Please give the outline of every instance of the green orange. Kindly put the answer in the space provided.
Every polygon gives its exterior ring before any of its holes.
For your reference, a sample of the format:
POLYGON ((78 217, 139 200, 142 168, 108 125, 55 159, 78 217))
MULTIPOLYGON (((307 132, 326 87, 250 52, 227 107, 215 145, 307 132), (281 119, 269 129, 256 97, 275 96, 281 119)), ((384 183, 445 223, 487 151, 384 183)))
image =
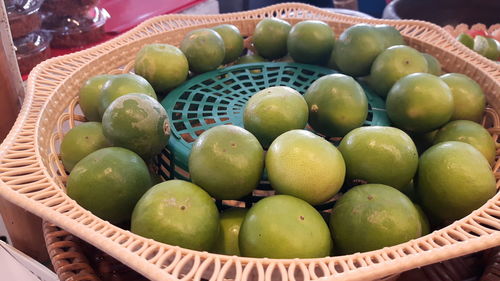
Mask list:
POLYGON ((124 223, 130 219, 134 206, 141 197, 152 185, 148 168, 142 158, 135 153, 127 149, 118 147, 106 147, 93 152, 78 162, 72 170, 68 178, 67 187, 68 196, 75 200, 82 207, 90 211, 95 215, 114 224, 124 223))
POLYGON ((263 147, 267 148, 276 137, 287 131, 295 129, 301 129, 305 128, 308 118, 308 106, 302 95, 292 88, 284 86, 273 86, 265 89, 257 93, 250 98, 245 106, 244 113, 244 128, 256 136, 263 147))
POLYGON ((474 122, 467 120, 456 120, 448 123, 440 129, 434 139, 434 144, 447 141, 459 141, 467 143, 473 146, 480 151, 489 163, 493 165, 496 155, 496 145, 490 133, 482 126, 474 122))
POLYGON ((147 95, 143 94, 128 94, 118 98, 111 103, 104 113, 103 118, 103 132, 107 139, 116 146, 127 148, 137 153, 147 161, 162 151, 168 142, 170 135, 170 126, 168 117, 166 112, 159 102, 147 95))
POLYGON ((191 180, 217 199, 238 199, 251 193, 257 186, 261 178, 264 164, 264 152, 262 147, 256 137, 243 128, 232 125, 221 125, 209 129, 201 134, 193 144, 189 157, 188 163, 191 180))
POLYGON ((101 91, 99 98, 98 110, 101 118, 108 106, 116 99, 121 96, 132 93, 140 93, 145 94, 157 100, 157 96, 152 86, 146 79, 141 76, 135 74, 127 73, 123 74, 115 75, 111 78, 102 86, 101 91))
POLYGON ((151 238, 157 241, 176 246, 201 251, 205 251, 210 250, 218 236, 219 228, 219 215, 215 203, 209 195, 199 187, 189 182, 180 180, 169 180, 154 186, 143 195, 137 203, 133 211, 131 222, 131 231, 144 237, 151 238))
POLYGON ((182 51, 173 45, 156 43, 154 44, 145 45, 136 55, 134 69, 135 73, 145 78, 152 85, 156 92, 164 92, 172 89, 184 82, 187 78, 189 70, 188 62, 182 51))
POLYGON ((97 75, 90 78, 83 84, 79 91, 79 104, 87 120, 92 121, 101 121, 101 116, 99 113, 99 105, 101 90, 104 84, 109 80, 115 76, 111 75, 105 74, 103 75, 97 75))
POLYGON ((344 73, 351 76, 364 76, 369 74, 371 66, 376 57, 386 48, 387 41, 381 36, 379 31, 372 25, 366 24, 357 24, 348 28, 343 32, 340 35, 338 39, 335 43, 335 47, 333 51, 334 60, 337 64, 340 70, 344 73))
POLYGON ((240 256, 239 241, 239 234, 241 225, 249 209, 237 208, 231 208, 220 213, 220 229, 219 234, 212 250, 215 253, 223 254, 228 255, 235 255, 240 256))
POLYGON ((238 28, 231 24, 223 24, 211 28, 218 33, 222 38, 224 42, 225 54, 224 59, 222 63, 225 64, 229 63, 237 59, 242 53, 244 49, 243 38, 238 28))
POLYGON ((256 49, 258 54, 264 58, 271 60, 283 57, 287 54, 287 40, 292 27, 289 23, 281 19, 275 18, 267 18, 261 20, 256 26, 255 30, 252 36, 252 40, 253 44, 256 49))
POLYGON ((224 41, 220 35, 214 30, 206 28, 200 28, 192 31, 186 34, 181 43, 180 48, 185 55, 189 63, 189 69, 195 73, 203 73, 217 69, 223 62, 225 58, 225 48, 224 41))
POLYGON ((265 198, 255 204, 248 212, 240 228, 239 241, 239 247, 243 256, 261 258, 277 258, 281 259, 288 258, 316 258, 328 256, 332 247, 332 243, 328 227, 321 215, 313 207, 303 200, 287 195, 278 195, 265 198))
POLYGON ((400 190, 410 183, 416 172, 418 164, 418 155, 416 147, 412 140, 406 133, 399 129, 391 127, 374 126, 357 128, 348 133, 342 140, 338 148, 342 154, 346 164, 347 177, 352 180, 359 179, 371 183, 385 184, 400 190))
POLYGON ((467 215, 482 205, 496 193, 496 181, 490 166, 488 162, 481 153, 471 145, 463 142, 451 141, 447 141, 435 145, 424 152, 419 160, 416 189, 422 207, 426 213, 435 219, 444 223, 450 223, 467 215))
POLYGON ((428 64, 426 58, 418 51, 408 46, 397 45, 389 48, 380 53, 373 62, 370 72, 370 85, 378 95, 385 98, 392 87, 398 80, 412 73, 424 73, 428 72, 428 64))
POLYGON ((339 190, 343 184, 346 170, 344 161, 341 154, 334 145, 322 138, 306 130, 291 130, 281 135, 273 141, 267 152, 265 161, 268 177, 272 187, 281 194, 285 194, 294 196, 306 201, 310 204, 314 205, 322 203, 333 197, 339 190))
POLYGON ((102 125, 100 122, 86 122, 76 126, 67 132, 61 143, 61 157, 63 164, 67 171, 71 171, 76 164, 87 155, 99 149, 110 146, 109 141, 104 137, 102 125))
POLYGON ((320 64, 324 65, 328 60, 332 51, 335 39, 335 35, 331 27, 324 22, 316 20, 306 20, 300 22, 293 26, 287 39, 287 48, 290 55, 295 62, 313 64, 320 64))
POLYGON ((440 78, 430 74, 424 73, 415 73, 404 77, 395 83, 387 96, 386 103, 386 108, 389 119, 399 128, 416 133, 423 133, 432 131, 440 127, 449 121, 453 113, 454 104, 453 96, 449 87, 440 78))
POLYGON ((464 74, 456 73, 449 73, 443 75, 440 77, 449 87, 453 95, 454 103, 454 108, 451 120, 469 120, 477 122, 480 122, 486 106, 486 97, 479 84, 464 74))
POLYGON ((341 74, 331 74, 322 77, 313 82, 307 90, 304 96, 309 108, 309 125, 316 131, 329 137, 341 137, 353 129, 361 126, 366 119, 368 112, 368 101, 362 87, 351 77, 341 74))
POLYGON ((344 194, 336 203, 331 213, 329 224, 335 247, 335 252, 340 255, 375 250, 385 247, 399 244, 420 237, 422 233, 422 227, 420 221, 420 216, 414 205, 404 194, 389 186, 378 184, 367 184, 354 187, 344 194))

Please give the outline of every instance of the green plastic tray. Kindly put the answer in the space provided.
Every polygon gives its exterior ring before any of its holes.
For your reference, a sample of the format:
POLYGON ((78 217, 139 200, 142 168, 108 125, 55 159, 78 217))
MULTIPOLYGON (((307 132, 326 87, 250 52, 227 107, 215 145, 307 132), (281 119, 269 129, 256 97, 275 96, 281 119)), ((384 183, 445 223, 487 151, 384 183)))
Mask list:
MULTIPOLYGON (((224 68, 205 73, 190 79, 167 95, 162 103, 168 114, 171 124, 172 134, 166 149, 160 159, 160 163, 164 170, 161 174, 167 178, 188 179, 188 159, 192 144, 201 133, 212 127, 224 124, 231 124, 243 127, 243 112, 246 103, 251 96, 259 91, 272 86, 288 86, 303 94, 314 81, 322 76, 338 72, 328 68, 313 65, 285 62, 268 62, 237 65, 224 68)), ((377 125, 386 126, 390 124, 385 111, 385 102, 362 83, 361 84, 366 94, 369 104, 369 111, 365 126, 377 125)))

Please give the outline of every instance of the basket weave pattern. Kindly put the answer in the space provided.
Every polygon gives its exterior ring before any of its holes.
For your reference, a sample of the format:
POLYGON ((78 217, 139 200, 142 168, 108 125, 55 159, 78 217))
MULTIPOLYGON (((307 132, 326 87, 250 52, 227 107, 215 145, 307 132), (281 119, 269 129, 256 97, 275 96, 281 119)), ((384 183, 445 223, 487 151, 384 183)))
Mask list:
MULTIPOLYGON (((435 55, 447 71, 464 73, 480 83, 492 108, 487 109, 484 122, 496 141, 500 132, 500 120, 497 113, 500 109, 500 67, 456 42, 450 34, 434 25, 418 21, 367 20, 330 13, 306 5, 289 3, 247 12, 203 17, 197 16, 171 15, 155 18, 106 43, 81 52, 49 60, 36 67, 32 72, 28 81, 27 95, 19 117, 12 130, 0 147, 0 195, 22 207, 78 236, 113 256, 150 279, 158 280, 197 279, 222 280, 226 279, 249 280, 308 280, 323 277, 347 280, 364 280, 378 278, 409 269, 492 247, 500 244, 500 192, 470 215, 432 234, 398 245, 370 252, 344 256, 315 259, 289 260, 260 259, 226 256, 194 251, 164 244, 135 235, 98 218, 78 205, 66 195, 64 185, 67 176, 58 157, 58 147, 65 132, 83 118, 77 111, 77 91, 86 79, 96 74, 125 72, 131 69, 134 55, 143 45, 157 42, 178 45, 186 33, 193 29, 225 23, 235 24, 245 36, 251 35, 255 26, 261 18, 274 16, 286 19, 292 24, 305 19, 325 20, 338 35, 346 28, 357 23, 387 23, 397 27, 412 47, 435 55)), ((493 168, 499 188, 499 160, 493 168)))

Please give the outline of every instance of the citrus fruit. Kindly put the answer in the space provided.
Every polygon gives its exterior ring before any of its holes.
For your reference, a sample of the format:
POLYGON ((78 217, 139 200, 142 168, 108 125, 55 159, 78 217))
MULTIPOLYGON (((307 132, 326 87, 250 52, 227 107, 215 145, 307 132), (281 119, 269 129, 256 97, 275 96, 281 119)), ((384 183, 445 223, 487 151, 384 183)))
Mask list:
POLYGON ((141 236, 172 245, 200 251, 206 250, 210 250, 217 237, 219 229, 219 215, 215 203, 209 195, 201 188, 189 182, 180 180, 169 180, 154 186, 145 193, 137 203, 133 211, 131 222, 131 231, 141 236))
POLYGON ((333 48, 327 63, 327 67, 338 71, 339 69, 339 68, 336 62, 335 61, 334 52, 335 46, 335 42, 334 44, 334 48, 333 48))
POLYGON ((436 135, 439 130, 440 129, 436 129, 434 130, 429 132, 421 133, 412 133, 411 136, 416 146, 420 156, 420 154, 421 154, 427 149, 433 145, 433 142, 436 135))
POLYGON ((348 28, 343 32, 341 34, 335 43, 335 47, 333 50, 334 59, 341 71, 346 74, 352 76, 364 76, 369 74, 371 65, 375 59, 385 48, 386 42, 380 35, 374 26, 366 24, 357 24, 348 28))
POLYGON ((428 71, 428 65, 424 56, 416 50, 408 46, 402 46, 400 45, 391 47, 383 51, 373 62, 370 73, 371 79, 371 86, 378 95, 385 98, 387 94, 395 82, 407 75, 414 73, 422 72, 424 73, 428 71))
POLYGON ((252 54, 248 55, 242 56, 236 60, 235 64, 241 64, 254 63, 263 62, 267 62, 267 60, 257 54, 252 54))
POLYGON ((415 73, 404 77, 395 83, 387 96, 386 103, 386 109, 389 119, 398 127, 410 131, 418 133, 429 132, 440 127, 449 121, 453 112, 453 96, 449 87, 440 78, 430 74, 424 73, 415 73))
POLYGON ((153 87, 157 93, 168 91, 172 89, 184 82, 187 78, 189 70, 188 62, 181 50, 174 46, 167 44, 157 44, 145 45, 136 55, 134 69, 135 73, 145 78, 153 87))
POLYGON ((105 83, 113 77, 113 75, 103 74, 105 75, 99 75, 89 78, 79 90, 79 104, 87 120, 92 121, 101 121, 101 116, 99 113, 99 102, 102 88, 105 83))
POLYGON ((61 150, 61 156, 62 162, 67 171, 71 171, 76 164, 83 158, 89 154, 99 149, 110 146, 110 144, 103 134, 102 124, 99 122, 86 122, 76 126, 68 131, 62 140, 60 148, 61 150))
POLYGON ((416 147, 411 138, 404 132, 399 129, 391 127, 374 126, 357 128, 348 133, 342 140, 338 148, 342 155, 346 164, 347 178, 352 180, 359 179, 371 183, 385 184, 398 189, 401 189, 411 181, 416 172, 418 164, 418 155, 416 147))
POLYGON ((293 60, 299 63, 318 64, 326 64, 332 51, 335 38, 334 32, 329 25, 321 21, 313 20, 305 20, 307 21, 302 21, 293 26, 289 34, 287 41, 287 48, 289 53, 293 60))
POLYGON ((308 118, 308 106, 302 95, 292 88, 284 86, 270 87, 260 91, 249 99, 244 110, 244 128, 256 136, 263 147, 267 148, 276 137, 287 131, 295 129, 302 129, 306 126, 308 118))
POLYGON ((99 103, 98 107, 99 113, 101 118, 108 106, 117 98, 124 95, 132 93, 142 93, 147 95, 157 100, 157 96, 153 88, 146 79, 141 76, 134 74, 126 73, 128 74, 123 74, 115 75, 110 79, 102 86, 101 93, 99 99, 99 103))
POLYGON ((419 214, 419 218, 421 225, 422 229, 422 232, 421 237, 430 233, 430 224, 428 219, 426 215, 420 206, 416 204, 414 204, 414 205, 417 210, 419 214))
POLYGON ((225 64, 229 63, 235 60, 242 54, 244 47, 243 42, 243 38, 240 33, 239 29, 235 26, 231 24, 224 24, 213 27, 212 30, 216 31, 222 38, 224 42, 225 52, 224 59, 222 63, 225 64))
POLYGON ((225 48, 224 41, 220 35, 213 30, 206 28, 202 28, 187 33, 181 43, 180 48, 185 55, 189 63, 189 69, 195 73, 201 73, 214 70, 220 66, 224 60, 225 56, 225 48))
POLYGON ((315 258, 328 256, 332 247, 332 243, 328 227, 321 215, 310 205, 306 202, 293 196, 283 195, 277 195, 262 199, 250 208, 240 228, 239 241, 240 252, 243 256, 261 258, 315 258))
POLYGON ((378 249, 402 243, 421 236, 421 225, 418 212, 414 205, 403 193, 389 186, 380 184, 367 184, 357 186, 349 190, 337 201, 332 210, 330 218, 329 225, 335 247, 336 254, 352 254, 358 252, 364 252, 378 249))
POLYGON ((282 194, 291 195, 306 201, 310 204, 315 205, 322 203, 333 197, 339 190, 344 182, 345 172, 345 164, 341 154, 334 145, 311 132, 304 130, 291 130, 281 135, 273 141, 266 154, 265 163, 269 181, 274 190, 282 194))
POLYGON ((215 253, 223 254, 228 255, 240 255, 239 244, 239 234, 241 225, 249 209, 237 208, 232 208, 222 212, 220 215, 220 228, 218 237, 216 241, 212 250, 215 253))
POLYGON ((414 185, 414 180, 412 179, 409 183, 399 190, 400 191, 404 194, 413 202, 418 202, 418 197, 417 197, 414 185))
POLYGON ((404 39, 398 30, 393 26, 392 26, 385 24, 378 24, 380 25, 375 25, 374 28, 379 34, 381 38, 384 43, 384 49, 397 45, 406 45, 406 43, 404 39))
POLYGON ((191 180, 196 184, 200 186, 216 199, 238 199, 252 192, 257 186, 260 180, 262 174, 264 163, 264 153, 262 147, 257 139, 251 133, 244 129, 233 125, 221 125, 209 129, 201 134, 193 144, 188 163, 191 180))
POLYGON ((102 122, 104 135, 115 146, 127 148, 137 153, 147 161, 157 154, 161 152, 168 142, 170 135, 170 126, 168 117, 166 111, 159 102, 147 95, 143 94, 128 94, 118 98, 111 103, 104 113, 102 122))
POLYGON ((483 155, 490 164, 494 164, 496 153, 496 145, 490 133, 482 126, 474 122, 467 120, 456 120, 448 123, 439 130, 434 140, 434 144, 449 141, 459 141, 467 143, 473 146, 483 154, 483 155))
POLYGON ((452 92, 454 101, 454 111, 451 120, 469 120, 477 122, 480 122, 486 106, 486 100, 485 95, 478 83, 467 76, 459 73, 451 73, 440 76, 441 78, 449 87, 452 92))
POLYGON ((152 185, 148 169, 144 161, 135 153, 127 149, 118 147, 108 147, 97 150, 91 153, 78 162, 72 170, 68 178, 67 185, 67 193, 69 197, 73 199, 81 206, 90 211, 95 215, 114 224, 122 223, 129 220, 135 205, 140 198, 152 185))
POLYGON ((497 60, 500 56, 500 51, 498 48, 496 41, 492 38, 485 37, 480 35, 479 35, 474 38, 474 43, 473 50, 485 57, 492 60, 497 60))
POLYGON ((276 18, 267 18, 262 20, 257 24, 252 37, 252 41, 255 48, 258 54, 264 58, 272 60, 285 56, 287 53, 287 39, 289 35, 291 29, 291 25, 287 22, 283 20, 276 18))
POLYGON ((488 162, 480 152, 470 144, 454 141, 449 141, 436 144, 424 152, 420 158, 417 176, 416 190, 422 206, 426 213, 442 222, 450 222, 462 218, 481 206, 496 193, 495 182, 495 178, 488 162))
POLYGON ((475 48, 474 47, 474 38, 472 38, 469 34, 465 33, 462 33, 458 35, 456 39, 467 47, 471 49, 475 48))
POLYGON ((304 96, 309 108, 309 124, 316 131, 329 137, 343 136, 351 130, 361 126, 364 122, 368 113, 368 102, 365 94, 361 86, 351 77, 341 74, 331 74, 322 77, 313 82, 307 90, 304 96))
POLYGON ((433 56, 427 53, 422 53, 422 54, 425 58, 427 62, 428 68, 428 73, 438 76, 442 74, 442 71, 440 62, 433 56))

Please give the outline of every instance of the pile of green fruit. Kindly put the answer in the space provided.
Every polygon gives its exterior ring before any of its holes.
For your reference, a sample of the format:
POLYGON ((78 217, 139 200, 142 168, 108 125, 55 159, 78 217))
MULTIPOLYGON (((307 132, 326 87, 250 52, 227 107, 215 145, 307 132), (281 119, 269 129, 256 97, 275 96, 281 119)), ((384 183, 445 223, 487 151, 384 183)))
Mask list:
POLYGON ((145 45, 136 55, 134 74, 101 75, 90 78, 80 89, 79 103, 88 122, 77 125, 66 134, 61 145, 61 159, 69 174, 67 185, 68 195, 96 215, 117 225, 130 224, 131 232, 172 245, 230 255, 275 258, 312 258, 368 251, 402 243, 419 237, 465 216, 482 205, 496 193, 496 181, 491 169, 496 157, 496 145, 489 133, 480 124, 486 104, 485 96, 478 83, 463 74, 453 73, 443 74, 438 59, 408 46, 398 30, 391 26, 359 24, 349 27, 337 39, 334 32, 325 22, 310 20, 302 21, 293 26, 281 19, 269 18, 258 22, 251 40, 255 53, 242 56, 244 49, 243 38, 236 27, 229 24, 187 32, 179 48, 166 44, 145 45), (156 98, 167 94, 191 76, 233 63, 245 63, 268 60, 283 60, 327 66, 340 72, 324 76, 312 83, 304 94, 278 84, 255 93, 246 104, 243 114, 244 128, 232 125, 215 126, 203 132, 193 143, 188 163, 191 182, 174 179, 164 181, 149 169, 152 160, 166 145, 170 136, 170 126, 167 114, 156 98), (368 101, 359 80, 366 82, 386 103, 386 110, 393 127, 362 126, 368 115, 368 101), (268 181, 277 195, 266 197, 247 209, 236 208, 220 211, 213 199, 229 204, 253 194, 263 180, 268 181), (314 206, 335 200, 332 210, 320 213, 314 206), (341 139, 337 148, 330 138, 341 139))
POLYGON ((500 40, 499 42, 500 34, 500 29, 491 34, 482 30, 472 30, 459 34, 456 39, 467 47, 471 49, 481 55, 489 59, 498 61, 500 58, 500 40))

